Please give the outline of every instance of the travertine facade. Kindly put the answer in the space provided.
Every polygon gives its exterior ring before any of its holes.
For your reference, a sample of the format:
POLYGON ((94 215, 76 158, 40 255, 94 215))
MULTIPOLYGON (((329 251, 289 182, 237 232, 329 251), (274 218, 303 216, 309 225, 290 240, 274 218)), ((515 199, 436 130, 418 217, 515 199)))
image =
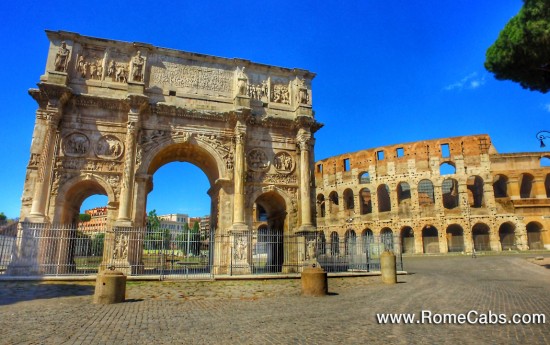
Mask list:
POLYGON ((328 240, 346 241, 380 235, 384 242, 399 243, 404 253, 444 253, 449 251, 470 252, 474 249, 498 251, 512 249, 550 249, 550 181, 550 167, 541 166, 540 158, 549 157, 550 153, 529 153, 497 154, 488 135, 475 135, 388 146, 335 156, 317 162, 315 169, 317 211, 316 215, 317 227, 328 240))
MULTIPOLYGON (((270 214, 270 225, 285 234, 314 231, 313 222, 314 195, 311 186, 314 134, 321 126, 313 117, 311 85, 314 74, 305 70, 274 67, 239 59, 228 59, 155 47, 147 44, 122 42, 88 37, 73 33, 47 31, 50 44, 45 73, 36 88, 28 92, 39 103, 22 201, 21 220, 41 223, 46 222, 67 224, 75 222, 82 202, 91 195, 102 194, 108 196, 108 224, 121 229, 145 225, 147 194, 153 189, 153 175, 161 166, 174 161, 187 161, 202 169, 210 181, 211 211, 211 225, 221 234, 239 234, 251 231, 257 204, 270 214)), ((228 254, 220 253, 217 257, 229 262, 228 254)), ((127 266, 129 262, 119 261, 121 266, 127 266)))

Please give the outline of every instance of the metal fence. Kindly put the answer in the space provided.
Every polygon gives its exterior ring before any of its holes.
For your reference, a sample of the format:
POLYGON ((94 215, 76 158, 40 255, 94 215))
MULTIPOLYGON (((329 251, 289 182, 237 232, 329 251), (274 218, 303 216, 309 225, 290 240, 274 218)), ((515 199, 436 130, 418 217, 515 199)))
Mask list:
POLYGON ((22 223, 18 232, 0 236, 0 275, 46 275, 50 276, 77 275, 92 275, 111 266, 124 270, 128 274, 142 276, 153 276, 162 279, 211 279, 215 275, 269 274, 298 273, 307 265, 318 263, 328 272, 368 272, 380 270, 380 253, 386 249, 394 251, 397 257, 397 270, 403 270, 399 238, 386 236, 381 238, 371 236, 349 237, 342 241, 327 241, 324 237, 314 233, 303 235, 285 235, 275 229, 264 229, 245 233, 219 234, 212 230, 208 233, 195 233, 190 230, 153 230, 146 228, 118 228, 104 229, 99 232, 83 232, 74 227, 43 224, 22 223))

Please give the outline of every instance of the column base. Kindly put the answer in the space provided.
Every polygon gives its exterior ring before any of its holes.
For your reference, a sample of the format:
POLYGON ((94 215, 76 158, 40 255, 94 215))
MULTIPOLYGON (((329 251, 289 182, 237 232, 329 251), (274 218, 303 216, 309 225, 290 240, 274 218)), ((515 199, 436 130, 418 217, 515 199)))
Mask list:
POLYGON ((133 223, 132 220, 128 219, 117 219, 115 222, 115 227, 133 227, 133 223))
POLYGON ((229 231, 229 233, 236 233, 245 232, 250 230, 248 226, 249 225, 247 225, 243 223, 235 223, 228 229, 229 231))

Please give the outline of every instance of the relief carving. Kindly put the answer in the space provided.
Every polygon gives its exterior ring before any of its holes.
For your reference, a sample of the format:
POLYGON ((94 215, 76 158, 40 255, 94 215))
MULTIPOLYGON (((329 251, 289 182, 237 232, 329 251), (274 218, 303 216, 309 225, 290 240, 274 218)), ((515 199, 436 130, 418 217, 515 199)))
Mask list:
POLYGON ((97 80, 101 80, 103 73, 103 59, 95 56, 88 58, 83 55, 79 55, 77 62, 76 68, 78 76, 85 79, 89 78, 97 80))
POLYGON ((159 142, 168 136, 169 132, 162 130, 155 129, 153 130, 143 130, 139 142, 145 152, 149 150, 153 147, 159 142))
POLYGON ((265 171, 269 169, 270 163, 266 154, 262 149, 257 148, 249 151, 247 155, 247 164, 249 169, 255 171, 265 171))
POLYGON ((37 167, 39 164, 41 155, 37 153, 31 153, 30 159, 29 160, 28 167, 37 167))
POLYGON ((97 157, 105 159, 117 159, 121 157, 124 151, 124 146, 120 139, 115 136, 111 135, 107 135, 101 137, 97 142, 95 146, 95 152, 97 157))
POLYGON ((81 133, 76 132, 69 135, 65 137, 63 141, 63 146, 62 144, 64 154, 68 156, 75 157, 83 156, 89 151, 90 142, 87 136, 81 133))
POLYGON ((119 162, 109 161, 88 160, 81 158, 60 158, 56 163, 56 168, 59 169, 72 170, 95 171, 102 171, 107 172, 120 171, 122 166, 119 162))
POLYGON ((115 60, 111 60, 107 71, 107 76, 111 77, 112 82, 127 83, 128 79, 128 64, 126 63, 119 62, 115 62, 115 60))
POLYGON ((269 81, 265 80, 258 84, 254 84, 250 83, 248 85, 248 96, 252 98, 253 99, 259 100, 265 103, 266 103, 270 100, 268 99, 269 91, 268 82, 269 81))
POLYGON ((107 182, 111 187, 112 188, 115 195, 119 195, 121 190, 121 177, 118 175, 110 175, 105 178, 105 179, 107 182))
POLYGON ((280 152, 275 155, 274 162, 274 166, 277 171, 281 173, 285 173, 287 174, 292 172, 295 166, 294 161, 290 154, 286 152, 280 152))
POLYGON ((56 170, 54 174, 54 177, 51 192, 52 195, 57 195, 58 192, 61 186, 62 186, 69 180, 75 176, 75 174, 73 173, 66 172, 64 171, 56 170))
POLYGON ((70 51, 66 46, 66 42, 62 41, 55 58, 54 65, 55 71, 62 72, 66 72, 69 59, 70 51))
POLYGON ((116 260, 119 259, 127 259, 128 257, 128 244, 129 240, 128 235, 124 234, 116 234, 115 238, 115 242, 112 259, 116 260))
POLYGON ((272 88, 272 102, 286 104, 290 104, 290 95, 288 85, 279 84, 275 84, 272 88))
POLYGON ((262 182, 266 183, 283 184, 295 184, 297 183, 297 179, 295 175, 283 174, 266 174, 262 182))
POLYGON ((225 70, 218 67, 211 67, 194 61, 172 57, 164 56, 160 58, 160 65, 153 65, 151 68, 151 85, 166 86, 204 90, 228 93, 232 91, 234 80, 234 72, 231 70, 225 70))

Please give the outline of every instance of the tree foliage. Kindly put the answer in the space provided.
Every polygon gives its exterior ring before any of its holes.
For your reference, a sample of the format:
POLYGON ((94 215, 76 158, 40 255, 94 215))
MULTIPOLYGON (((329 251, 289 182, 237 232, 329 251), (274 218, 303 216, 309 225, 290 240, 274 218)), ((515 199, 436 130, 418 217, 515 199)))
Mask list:
POLYGON ((161 224, 160 220, 157 215, 155 208, 148 213, 147 220, 147 228, 148 232, 155 232, 159 230, 161 224))
POLYGON ((91 215, 86 213, 82 214, 79 214, 79 221, 82 222, 87 222, 91 220, 91 215))
POLYGON ((2 223, 6 221, 7 220, 7 216, 3 213, 5 212, 0 212, 0 223, 2 223))
POLYGON ((508 22, 493 45, 487 51, 485 65, 486 69, 494 74, 496 79, 503 80, 509 80, 519 83, 523 88, 544 93, 550 91, 550 0, 524 0, 524 4, 519 13, 508 22))

